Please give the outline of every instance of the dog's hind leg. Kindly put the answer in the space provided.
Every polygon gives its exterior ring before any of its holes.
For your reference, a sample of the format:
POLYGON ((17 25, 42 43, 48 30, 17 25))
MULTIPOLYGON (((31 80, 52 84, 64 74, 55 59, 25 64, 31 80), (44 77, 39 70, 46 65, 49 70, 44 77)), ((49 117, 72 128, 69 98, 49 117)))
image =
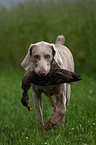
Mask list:
POLYGON ((66 94, 67 92, 66 99, 67 97, 66 105, 68 105, 70 100, 71 87, 70 84, 66 84, 66 94))

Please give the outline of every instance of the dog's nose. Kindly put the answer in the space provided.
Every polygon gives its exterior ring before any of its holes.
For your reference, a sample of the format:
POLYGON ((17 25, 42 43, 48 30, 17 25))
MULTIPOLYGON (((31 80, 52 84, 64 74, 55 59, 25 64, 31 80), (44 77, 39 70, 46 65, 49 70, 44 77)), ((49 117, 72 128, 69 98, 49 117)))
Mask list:
POLYGON ((46 72, 39 71, 41 72, 38 73, 42 76, 45 76, 46 74, 46 72))
POLYGON ((39 73, 41 76, 45 76, 46 75, 46 71, 44 69, 40 69, 39 73))

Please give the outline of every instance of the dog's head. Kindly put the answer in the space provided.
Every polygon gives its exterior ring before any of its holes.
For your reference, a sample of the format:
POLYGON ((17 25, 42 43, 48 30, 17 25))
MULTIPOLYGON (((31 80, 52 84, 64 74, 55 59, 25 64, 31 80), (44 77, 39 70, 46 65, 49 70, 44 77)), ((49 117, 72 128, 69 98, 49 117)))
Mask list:
POLYGON ((46 42, 42 42, 44 41, 40 42, 39 42, 35 44, 31 44, 28 50, 28 52, 25 58, 21 64, 23 68, 24 66, 25 70, 28 70, 30 68, 34 69, 37 74, 41 76, 44 76, 48 74, 50 70, 51 65, 54 60, 56 51, 55 48, 54 44, 50 44, 46 42))

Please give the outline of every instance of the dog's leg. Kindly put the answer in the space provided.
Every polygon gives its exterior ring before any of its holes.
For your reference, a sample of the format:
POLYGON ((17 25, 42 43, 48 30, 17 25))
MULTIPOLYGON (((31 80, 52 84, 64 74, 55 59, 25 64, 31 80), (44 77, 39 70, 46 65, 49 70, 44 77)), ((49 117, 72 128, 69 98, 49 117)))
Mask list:
POLYGON ((43 126, 44 126, 43 119, 42 106, 42 100, 41 93, 37 93, 37 95, 34 91, 33 93, 34 105, 35 105, 36 113, 37 122, 40 133, 41 133, 40 127, 43 126))
POLYGON ((51 116, 45 123, 44 128, 46 130, 48 130, 52 128, 56 128, 61 118, 65 116, 66 108, 63 104, 59 107, 58 111, 57 111, 53 114, 51 116))
POLYGON ((56 94, 56 96, 58 108, 58 111, 56 107, 56 110, 51 116, 45 123, 44 128, 46 130, 48 130, 52 128, 56 128, 58 125, 59 123, 61 127, 62 126, 63 128, 64 124, 64 120, 66 111, 66 98, 64 94, 64 91, 60 91, 63 89, 62 87, 57 90, 58 92, 59 93, 56 92, 55 96, 56 94))
POLYGON ((67 103, 66 103, 68 106, 70 99, 71 88, 70 84, 66 84, 67 97, 67 103))
POLYGON ((53 96, 49 96, 49 99, 51 103, 52 107, 52 113, 54 113, 58 110, 57 109, 56 101, 53 96))
MULTIPOLYGON (((63 94, 56 97, 57 101, 56 99, 57 103, 57 106, 60 108, 62 105, 66 111, 66 98, 64 92, 63 93, 63 94)), ((59 125, 60 127, 64 128, 65 115, 63 115, 59 121, 59 125)))
MULTIPOLYGON (((62 104, 66 109, 66 82, 63 87, 63 84, 62 86, 59 93, 56 95, 56 103, 59 108, 62 104), (61 92, 62 92, 62 93, 61 94, 61 92)), ((59 126, 63 128, 64 128, 65 116, 62 116, 62 117, 59 122, 59 126)))

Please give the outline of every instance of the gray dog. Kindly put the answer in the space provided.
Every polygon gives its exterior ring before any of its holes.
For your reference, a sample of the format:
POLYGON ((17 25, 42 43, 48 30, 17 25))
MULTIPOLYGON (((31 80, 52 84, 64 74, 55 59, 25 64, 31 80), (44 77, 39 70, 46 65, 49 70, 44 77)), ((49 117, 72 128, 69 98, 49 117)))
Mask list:
MULTIPOLYGON (((37 123, 43 125, 46 130, 56 127, 58 125, 64 127, 64 123, 66 108, 66 100, 67 98, 67 103, 69 103, 70 97, 70 84, 68 84, 64 83, 64 84, 49 86, 40 86, 32 84, 33 94, 34 102, 36 110, 37 123), (45 126, 43 122, 42 105, 42 98, 41 94, 44 93, 48 96, 51 101, 52 105, 52 113, 53 113, 49 119, 45 122, 45 126), (56 105, 54 101, 52 103, 52 99, 50 99, 54 94, 56 97, 56 105), (54 106, 55 104, 55 108, 54 110, 54 106)), ((32 69, 40 76, 46 76, 50 71, 51 66, 54 62, 55 63, 61 68, 74 72, 74 63, 72 54, 69 49, 65 46, 63 45, 65 41, 64 37, 63 35, 59 35, 58 37, 57 35, 56 43, 54 44, 52 44, 45 42, 42 41, 34 44, 31 44, 28 50, 28 52, 25 58, 21 64, 21 65, 25 70, 32 69)))

